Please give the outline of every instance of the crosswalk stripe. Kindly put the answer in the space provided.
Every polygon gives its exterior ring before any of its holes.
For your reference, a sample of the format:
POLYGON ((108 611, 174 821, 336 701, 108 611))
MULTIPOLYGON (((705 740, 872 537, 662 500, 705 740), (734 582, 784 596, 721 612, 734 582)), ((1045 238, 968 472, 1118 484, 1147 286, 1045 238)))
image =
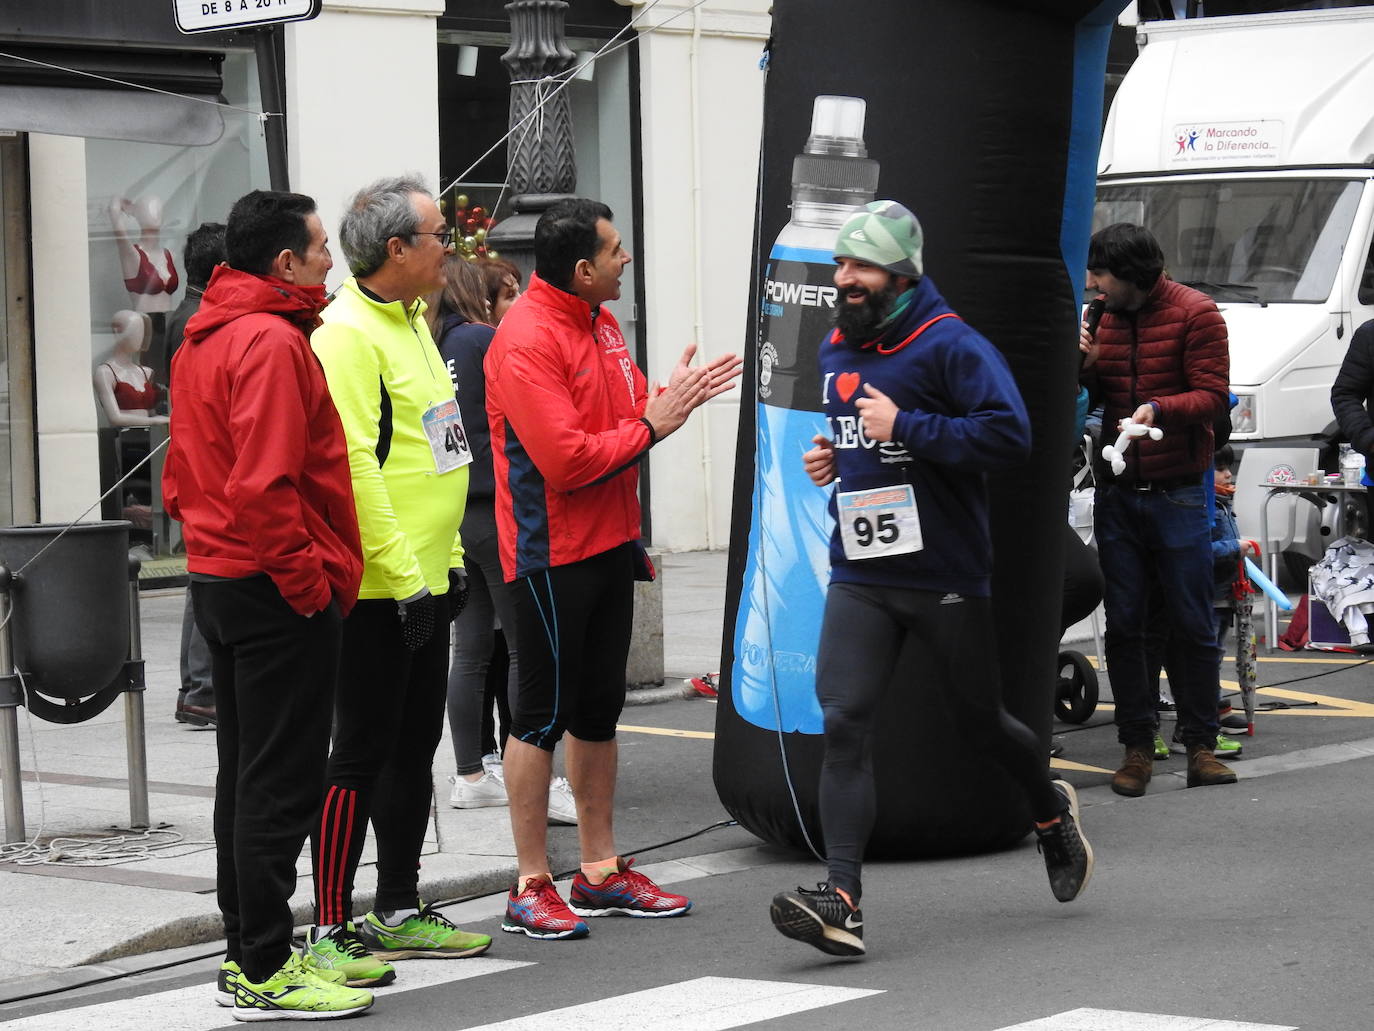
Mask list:
MULTIPOLYGON (((236 1025, 229 1009, 215 1004, 213 984, 204 983, 137 997, 50 1012, 5 1022, 4 1031, 67 1031, 79 1027, 98 1027, 102 1031, 144 1031, 152 1026, 164 1031, 209 1031, 236 1025)), ((388 996, 533 965, 527 962, 478 957, 460 960, 405 964, 398 980, 393 985, 376 990, 377 1002, 374 1012, 382 1011, 388 996)))
POLYGON ((997 1031, 1300 1031, 1296 1026, 1247 1023, 1207 1018, 1083 1008, 1002 1028, 997 1031))
POLYGON ((669 985, 480 1026, 481 1031, 548 1031, 550 1027, 563 1031, 640 1031, 650 1025, 657 1031, 719 1031, 875 995, 882 991, 798 983, 716 977, 703 977, 669 985))

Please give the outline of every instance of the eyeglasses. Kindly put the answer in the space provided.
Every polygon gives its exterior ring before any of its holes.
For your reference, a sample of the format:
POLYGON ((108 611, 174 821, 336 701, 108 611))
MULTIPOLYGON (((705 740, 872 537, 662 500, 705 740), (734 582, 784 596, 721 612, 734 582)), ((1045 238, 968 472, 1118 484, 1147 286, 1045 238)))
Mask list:
POLYGON ((442 248, 447 249, 452 242, 454 235, 454 231, 450 228, 446 228, 444 231, 435 232, 415 231, 415 235, 429 235, 437 238, 442 248))

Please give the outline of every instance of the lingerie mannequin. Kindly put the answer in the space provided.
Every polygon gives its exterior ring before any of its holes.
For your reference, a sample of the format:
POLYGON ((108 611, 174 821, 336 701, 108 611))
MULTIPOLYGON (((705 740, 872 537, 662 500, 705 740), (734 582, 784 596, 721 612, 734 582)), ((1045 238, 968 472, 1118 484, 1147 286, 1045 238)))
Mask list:
POLYGON ((142 356, 151 341, 152 324, 148 314, 122 309, 114 314, 111 325, 115 338, 114 347, 110 359, 96 367, 93 378, 95 391, 107 421, 115 427, 144 427, 169 423, 168 416, 155 414, 160 389, 155 382, 153 368, 142 364, 142 356))
POLYGON ((119 254, 122 277, 130 298, 131 307, 138 312, 163 313, 173 309, 173 296, 180 287, 180 278, 171 252, 161 244, 162 210, 160 200, 154 196, 145 196, 133 201, 120 197, 112 198, 110 205, 110 217, 119 254), (134 225, 139 233, 136 238, 129 233, 134 225))

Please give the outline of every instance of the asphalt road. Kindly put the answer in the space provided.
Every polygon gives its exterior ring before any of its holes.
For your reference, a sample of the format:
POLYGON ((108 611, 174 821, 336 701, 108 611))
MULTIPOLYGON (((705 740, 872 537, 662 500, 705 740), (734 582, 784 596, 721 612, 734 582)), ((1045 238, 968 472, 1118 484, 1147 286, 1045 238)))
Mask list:
MULTIPOLYGON (((1262 701, 1317 704, 1262 713, 1236 786, 1187 791, 1167 776, 1143 799, 1118 799, 1104 787, 1119 752, 1106 707, 1081 731, 1058 724, 1098 861, 1091 888, 1074 904, 1055 903, 1034 846, 956 860, 870 864, 865 877, 866 959, 839 962, 776 934, 766 916, 772 893, 824 877, 814 860, 768 848, 725 820, 709 777, 715 705, 700 699, 627 710, 622 735, 619 840, 695 900, 696 909, 682 920, 596 920, 586 941, 543 943, 497 932, 501 899, 474 900, 445 910, 462 925, 496 937, 488 959, 409 963, 359 1026, 395 1029, 654 1029, 861 1027, 942 1031, 1259 1031, 1283 1027, 1314 1031, 1367 1031, 1374 1023, 1368 968, 1374 917, 1366 882, 1374 824, 1374 760, 1348 757, 1374 747, 1374 679, 1357 660, 1308 654, 1261 664, 1262 701)), ((215 961, 205 961, 0 1009, 13 1028, 216 1028, 233 1024, 209 999, 215 961)), ((554 868, 570 869, 576 862, 575 830, 552 833, 554 868)))

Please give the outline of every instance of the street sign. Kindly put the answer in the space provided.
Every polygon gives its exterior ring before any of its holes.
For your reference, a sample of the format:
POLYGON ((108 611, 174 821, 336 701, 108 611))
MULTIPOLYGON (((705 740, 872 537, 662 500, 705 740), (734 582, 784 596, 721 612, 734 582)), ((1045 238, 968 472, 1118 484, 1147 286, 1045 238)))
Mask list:
POLYGON ((173 0, 176 24, 181 32, 190 33, 248 28, 281 22, 313 19, 320 14, 322 0, 173 0))

